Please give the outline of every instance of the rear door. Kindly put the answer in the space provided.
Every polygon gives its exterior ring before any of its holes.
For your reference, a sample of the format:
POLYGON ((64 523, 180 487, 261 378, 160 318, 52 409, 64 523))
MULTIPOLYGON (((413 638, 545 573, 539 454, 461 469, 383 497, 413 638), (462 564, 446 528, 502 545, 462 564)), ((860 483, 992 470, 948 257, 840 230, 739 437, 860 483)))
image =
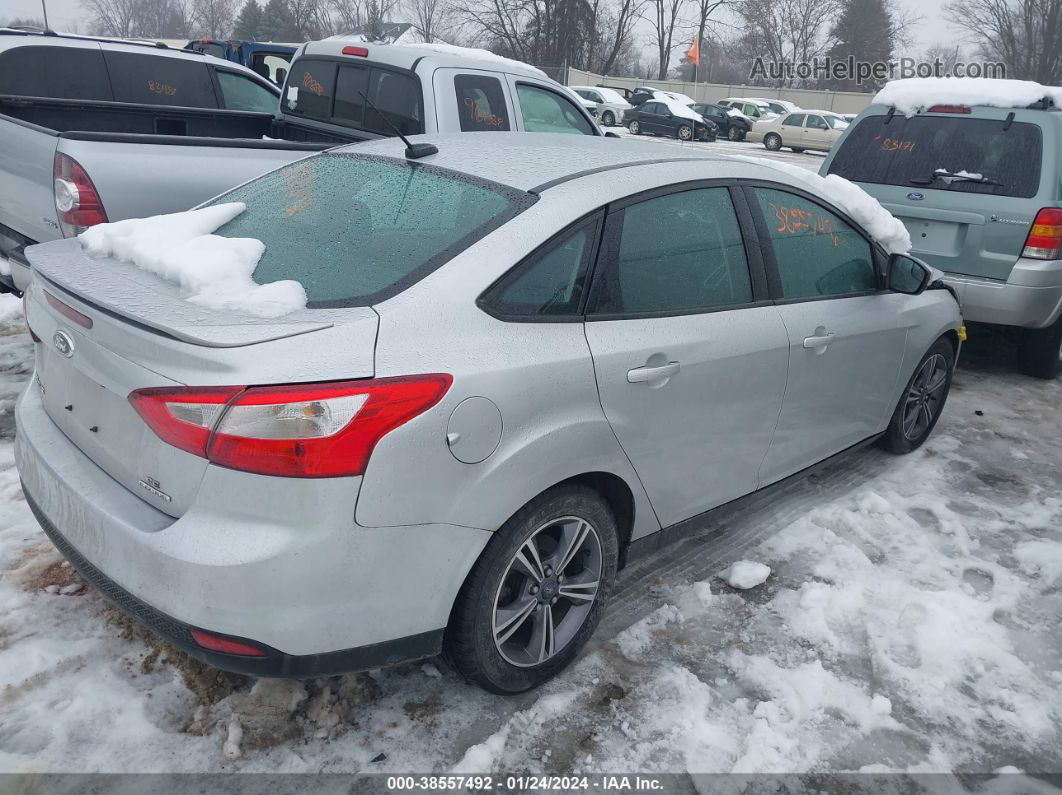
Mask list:
POLYGON ((833 140, 829 126, 822 116, 815 114, 808 114, 802 133, 802 139, 807 148, 822 149, 829 149, 833 140))
POLYGON ((945 272, 1006 281, 1019 254, 1038 208, 1057 204, 1059 157, 1055 136, 1057 121, 1047 112, 977 107, 970 113, 924 113, 909 118, 879 114, 862 117, 845 135, 828 166, 828 171, 859 183, 905 224, 912 236, 913 253, 945 272), (984 177, 988 182, 935 176, 939 168, 950 174, 963 172, 984 177))
POLYGON ((512 122, 514 110, 508 84, 503 74, 487 71, 450 68, 435 69, 432 79, 435 95, 436 110, 440 131, 488 131, 507 132, 513 129, 512 122))
POLYGON ((900 309, 905 296, 883 290, 874 245, 850 222, 809 195, 776 186, 748 188, 750 203, 759 214, 771 293, 788 334, 789 372, 785 396, 770 449, 760 472, 761 484, 772 483, 882 431, 891 412, 907 333, 900 320, 900 309))
POLYGON ((800 113, 794 113, 786 117, 779 126, 783 140, 783 144, 790 146, 800 146, 803 139, 804 125, 806 118, 806 114, 800 113))
POLYGON ((739 192, 737 210, 728 186, 711 184, 638 196, 610 210, 584 327, 592 353, 602 408, 644 485, 662 525, 670 525, 757 489, 757 472, 767 450, 785 389, 788 339, 777 310, 769 303, 757 248, 746 253, 737 212, 743 212, 748 229, 750 215, 739 192))

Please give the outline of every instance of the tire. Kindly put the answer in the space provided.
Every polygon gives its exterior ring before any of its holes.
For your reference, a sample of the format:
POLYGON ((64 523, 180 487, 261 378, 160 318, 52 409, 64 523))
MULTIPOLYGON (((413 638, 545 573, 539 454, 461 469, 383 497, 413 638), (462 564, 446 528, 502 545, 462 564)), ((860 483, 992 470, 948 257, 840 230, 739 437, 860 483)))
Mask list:
POLYGON ((601 121, 602 125, 608 127, 614 126, 616 123, 615 115, 610 111, 606 111, 602 114, 601 121))
POLYGON ((941 338, 934 343, 919 362, 903 392, 880 444, 886 450, 894 454, 907 454, 921 446, 932 432, 941 414, 947 399, 954 370, 955 356, 953 347, 947 339, 941 338), (937 386, 938 374, 942 379, 937 386))
POLYGON ((1026 330, 1020 343, 1018 353, 1019 368, 1027 375, 1043 379, 1055 379, 1062 373, 1062 315, 1054 324, 1046 329, 1026 330))
POLYGON ((639 122, 635 120, 636 121, 631 121, 628 125, 629 132, 633 135, 640 135, 640 126, 639 122))
POLYGON ((693 128, 689 125, 680 125, 676 131, 676 138, 683 141, 691 141, 693 137, 693 128))
POLYGON ((745 136, 744 131, 740 129, 735 125, 733 125, 728 128, 727 135, 728 140, 735 142, 743 140, 745 136))
POLYGON ((791 151, 795 153, 802 153, 806 150, 803 148, 791 147, 791 151))
POLYGON ((763 141, 765 148, 771 151, 779 151, 782 147, 782 140, 779 135, 772 133, 768 133, 765 137, 763 141))
POLYGON ((494 534, 470 572, 458 596, 444 638, 444 652, 453 666, 468 680, 495 694, 516 694, 538 686, 564 669, 584 646, 602 617, 617 570, 618 539, 615 519, 606 501, 595 491, 583 485, 561 486, 548 490, 523 507, 494 534), (541 575, 560 555, 561 544, 569 539, 577 543, 562 574, 541 575), (556 645, 551 655, 542 640, 551 638, 556 645), (585 596, 592 581, 597 584, 589 603, 585 596), (538 576, 529 577, 529 570, 538 566, 538 576), (546 633, 546 620, 554 630, 546 633))

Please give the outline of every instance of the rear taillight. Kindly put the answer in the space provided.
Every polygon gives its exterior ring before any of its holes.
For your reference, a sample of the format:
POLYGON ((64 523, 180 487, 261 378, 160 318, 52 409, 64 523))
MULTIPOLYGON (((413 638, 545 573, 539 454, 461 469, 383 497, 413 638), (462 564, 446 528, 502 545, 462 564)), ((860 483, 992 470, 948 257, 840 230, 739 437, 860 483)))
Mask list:
POLYGON ((62 153, 56 153, 53 163, 53 185, 54 199, 60 225, 64 237, 75 236, 91 226, 107 222, 107 216, 96 188, 86 172, 76 160, 62 153))
POLYGON ((252 657, 265 657, 267 652, 249 643, 238 641, 201 630, 191 630, 191 635, 198 646, 207 650, 227 654, 252 657))
POLYGON ((1062 258, 1062 215, 1062 209, 1054 208, 1042 208, 1036 215, 1025 242, 1022 256, 1029 258, 1048 260, 1054 260, 1062 258))
POLYGON ((369 53, 367 48, 355 46, 346 46, 342 48, 342 54, 361 57, 367 57, 369 53))
POLYGON ((947 104, 940 104, 929 107, 927 112, 940 113, 947 113, 970 114, 972 111, 970 106, 947 104))
POLYGON ((34 332, 29 322, 28 313, 28 309, 29 287, 23 294, 22 303, 24 318, 28 330, 32 340, 35 343, 41 342, 41 338, 34 332))
POLYGON ((171 445, 204 458, 219 466, 261 474, 294 477, 328 477, 362 475, 374 447, 383 436, 434 406, 443 397, 453 380, 449 374, 424 375, 318 384, 258 387, 174 388, 147 388, 129 394, 130 403, 158 436, 171 445))

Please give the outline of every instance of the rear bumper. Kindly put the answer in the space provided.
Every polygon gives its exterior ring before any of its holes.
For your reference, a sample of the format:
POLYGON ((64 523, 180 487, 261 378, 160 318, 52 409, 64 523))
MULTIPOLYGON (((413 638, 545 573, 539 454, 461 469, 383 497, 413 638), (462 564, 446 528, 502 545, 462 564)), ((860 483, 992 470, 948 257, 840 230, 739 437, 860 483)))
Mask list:
POLYGON ((964 320, 1027 328, 1043 328, 1055 322, 1062 313, 1062 269, 1055 271, 1044 266, 1058 266, 1062 263, 1034 263, 1020 259, 1006 282, 957 274, 945 274, 944 281, 956 290, 961 304, 964 320))
POLYGON ((262 675, 300 676, 376 667, 436 653, 456 594, 491 533, 441 524, 363 529, 354 523, 353 507, 360 479, 329 479, 335 499, 299 498, 299 483, 283 478, 266 478, 248 489, 247 474, 212 468, 204 478, 195 504, 179 520, 160 512, 108 476, 65 437, 43 410, 35 380, 20 397, 16 409, 16 463, 34 514, 59 549, 99 591, 145 625, 198 658, 225 669, 262 675), (243 640, 266 650, 266 657, 243 657, 204 651, 190 637, 192 627, 243 640))

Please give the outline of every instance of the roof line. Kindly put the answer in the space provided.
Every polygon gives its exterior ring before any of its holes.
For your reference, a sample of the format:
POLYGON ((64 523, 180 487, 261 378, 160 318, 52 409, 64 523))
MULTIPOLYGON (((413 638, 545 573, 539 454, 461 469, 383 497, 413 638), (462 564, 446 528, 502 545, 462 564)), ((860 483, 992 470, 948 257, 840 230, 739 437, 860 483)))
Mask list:
POLYGON ((593 174, 636 166, 680 162, 686 162, 710 160, 716 158, 700 156, 698 157, 675 157, 633 161, 596 167, 572 173, 546 182, 528 189, 528 193, 539 194, 544 191, 573 180, 593 174))

